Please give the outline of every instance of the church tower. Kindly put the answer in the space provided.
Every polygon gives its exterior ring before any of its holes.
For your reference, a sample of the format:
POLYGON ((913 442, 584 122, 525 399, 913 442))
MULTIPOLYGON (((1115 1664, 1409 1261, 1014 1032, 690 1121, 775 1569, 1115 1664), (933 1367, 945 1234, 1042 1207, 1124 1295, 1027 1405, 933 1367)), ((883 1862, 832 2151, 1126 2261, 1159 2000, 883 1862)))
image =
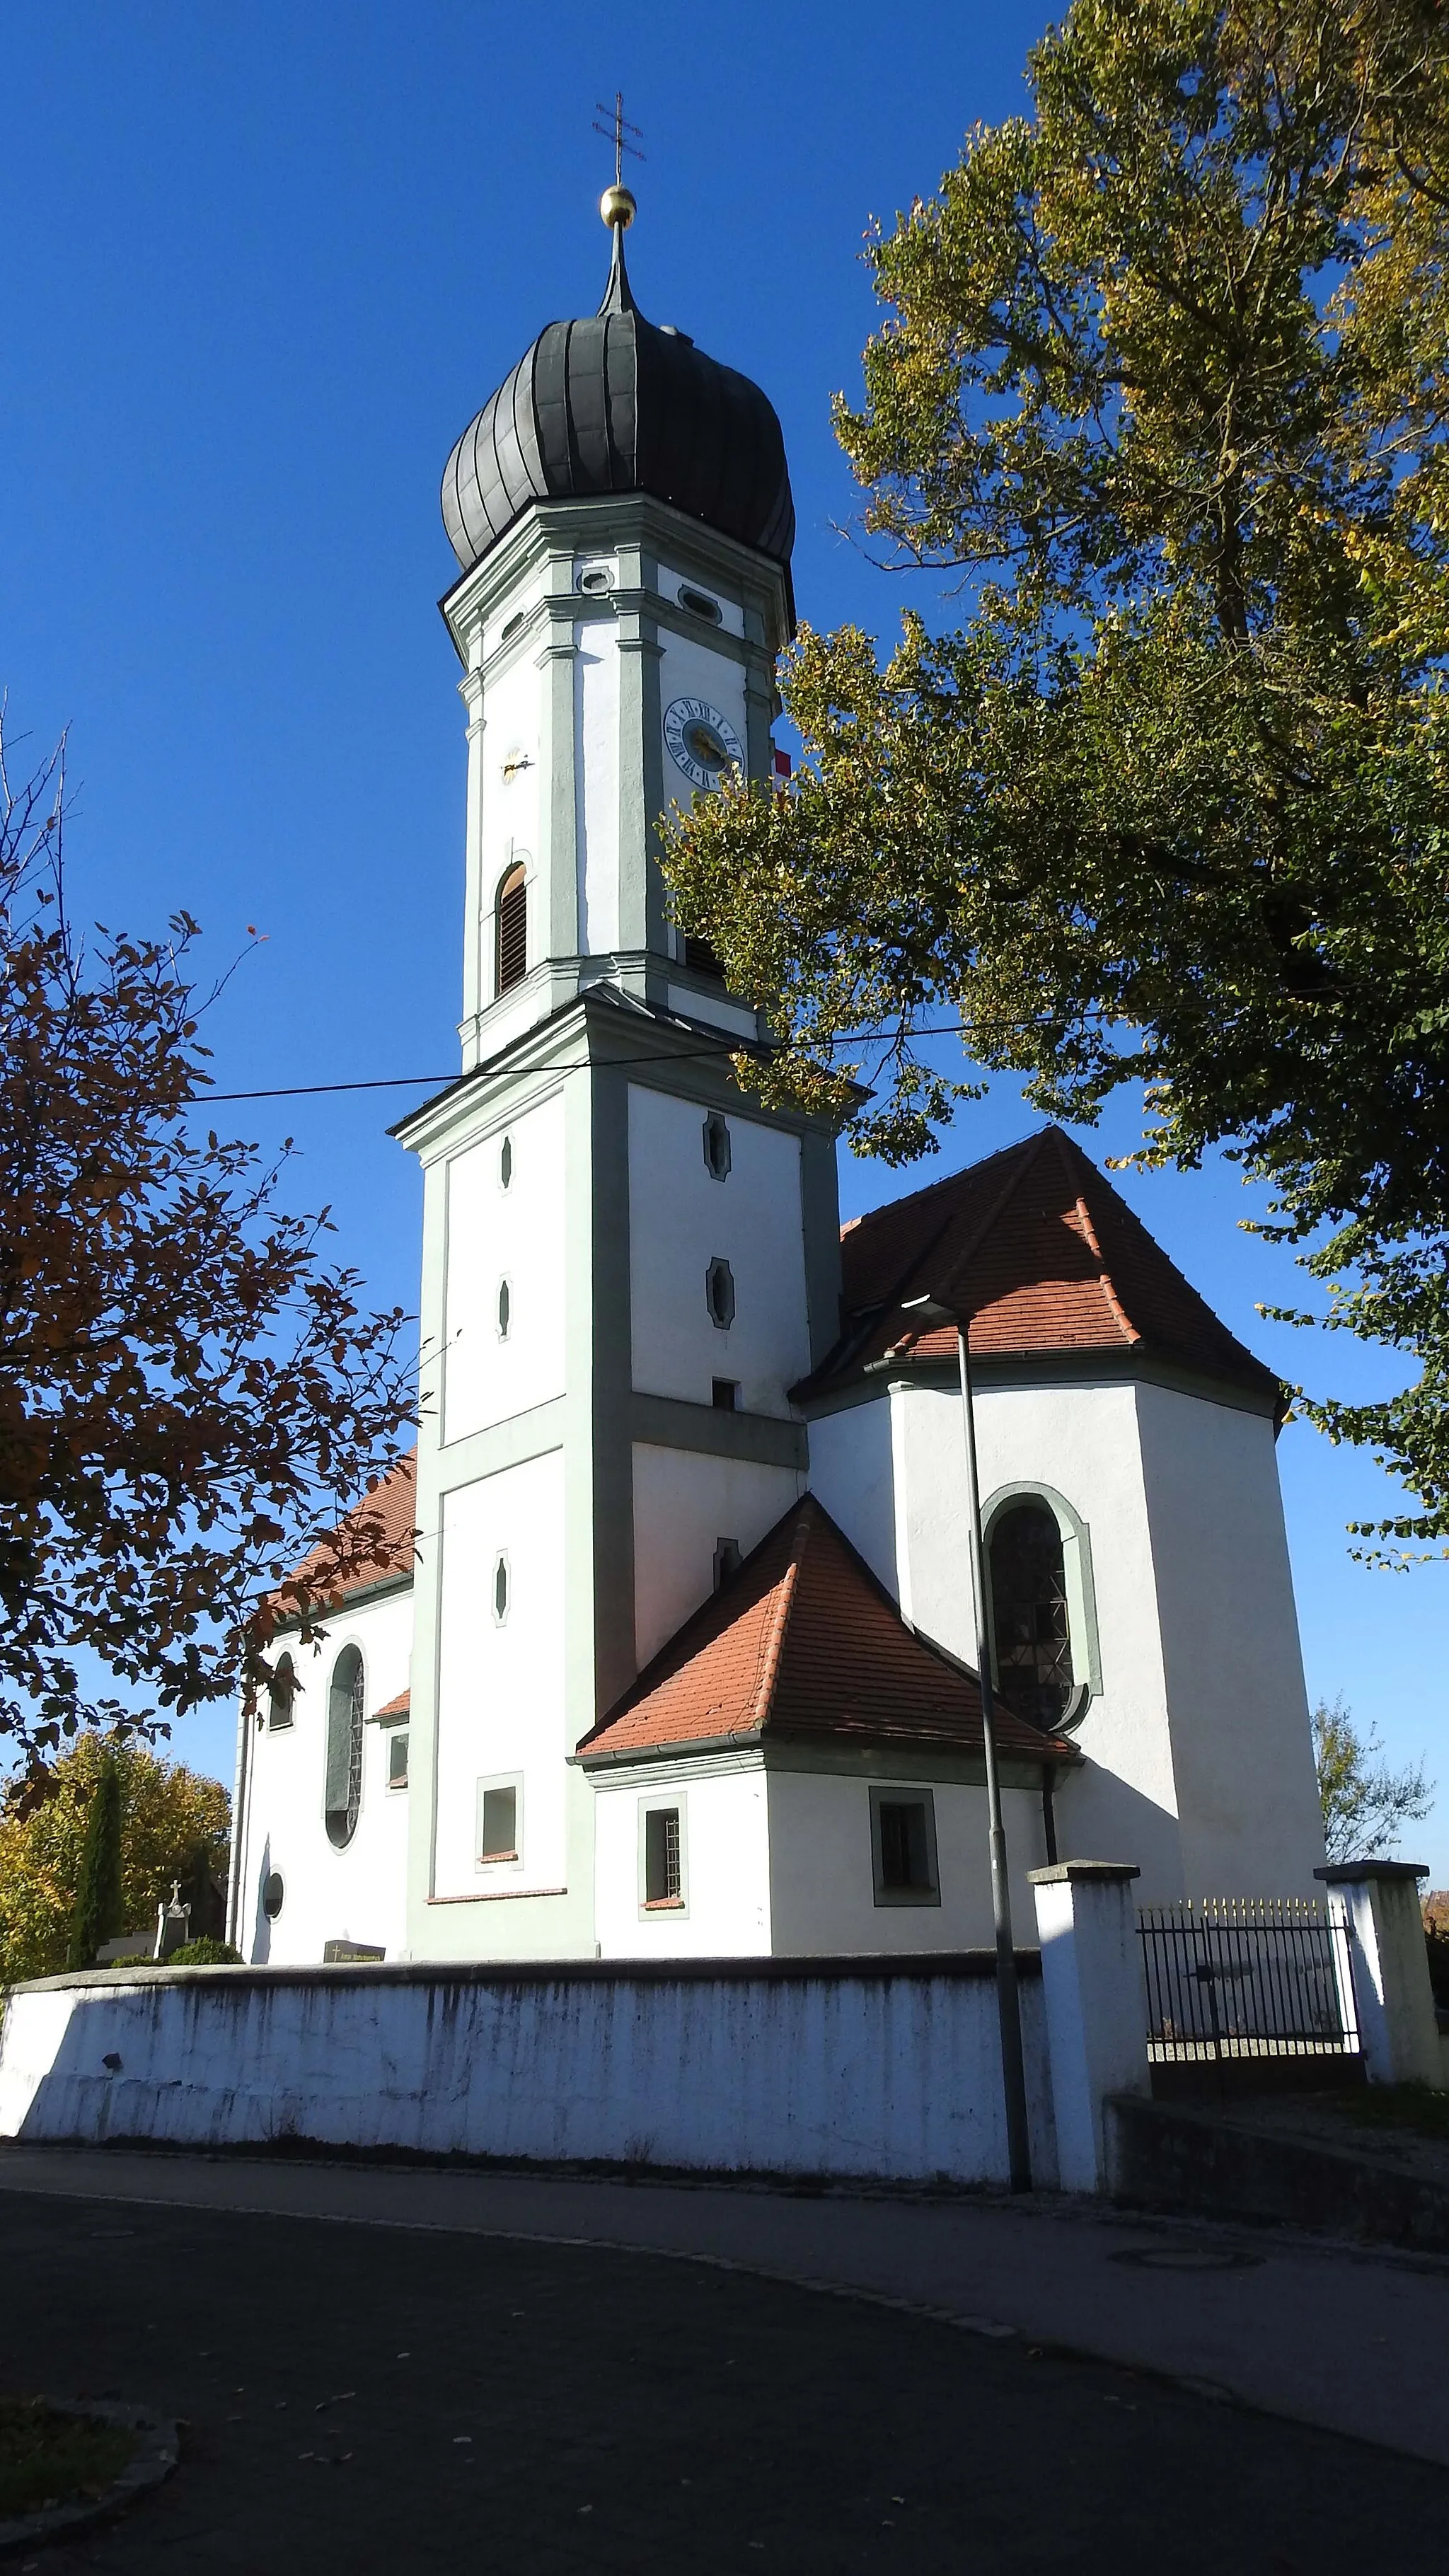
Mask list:
POLYGON ((788 1391, 823 1357, 839 1330, 839 1258, 833 1138, 811 1121, 762 1111, 734 1084, 729 1052, 765 1035, 703 947, 672 925, 657 859, 658 818, 736 767, 755 780, 772 775, 773 660, 793 629, 791 495, 779 421, 760 388, 638 311, 623 255, 634 199, 617 184, 602 200, 613 262, 597 315, 548 325, 458 441, 443 476, 443 517, 462 571, 442 606, 462 666, 468 752, 461 1078, 395 1131, 424 1164, 423 1385, 411 1711, 408 1946, 415 1958, 593 1954, 593 1793, 573 1751, 667 1639, 804 1489, 807 1433, 788 1391))

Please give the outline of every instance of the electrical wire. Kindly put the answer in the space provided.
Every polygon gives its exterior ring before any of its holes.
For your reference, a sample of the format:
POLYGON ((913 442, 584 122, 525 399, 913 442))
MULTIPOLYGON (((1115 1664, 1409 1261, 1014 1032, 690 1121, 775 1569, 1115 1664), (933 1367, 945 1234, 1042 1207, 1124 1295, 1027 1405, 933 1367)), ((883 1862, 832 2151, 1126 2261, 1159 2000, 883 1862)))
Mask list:
MULTIPOLYGON (((229 1092, 208 1091, 198 1095, 192 1107, 288 1098, 341 1094, 387 1088, 439 1086, 445 1087, 470 1077, 456 1072, 412 1076, 378 1077, 343 1082, 284 1086, 229 1092)), ((700 1047, 631 1058, 600 1059, 600 1064, 619 1069, 748 1051, 751 1041, 741 1036, 700 1047)), ((910 1031, 912 1041, 954 1035, 971 1036, 978 1028, 1017 1029, 1053 1025, 1049 1020, 1033 1021, 995 1021, 988 1023, 952 1023, 910 1031)), ((828 1042, 834 1047, 893 1043, 897 1031, 861 1030, 828 1042)))

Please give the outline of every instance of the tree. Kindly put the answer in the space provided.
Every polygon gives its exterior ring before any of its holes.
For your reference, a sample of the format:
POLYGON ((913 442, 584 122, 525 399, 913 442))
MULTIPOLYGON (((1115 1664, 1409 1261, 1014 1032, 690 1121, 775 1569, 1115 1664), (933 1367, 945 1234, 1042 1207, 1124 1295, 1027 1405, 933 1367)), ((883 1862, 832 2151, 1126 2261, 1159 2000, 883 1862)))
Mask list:
POLYGON ((1421 1368, 1408 1394, 1371 1405, 1304 1401, 1329 1436, 1374 1442, 1419 1508, 1356 1530, 1385 1562, 1449 1534, 1449 696, 1449 36, 1435 0, 1079 0, 1030 55, 1033 115, 971 133, 959 166, 868 250, 885 319, 865 351, 863 407, 836 403, 836 429, 867 496, 863 523, 897 566, 956 567, 973 605, 961 631, 934 637, 914 614, 883 668, 863 632, 801 633, 781 682, 806 753, 790 793, 732 783, 670 828, 665 860, 680 921, 715 945, 735 986, 769 1013, 782 1041, 758 1088, 838 1115, 858 1150, 909 1160, 973 1085, 947 1081, 921 1053, 920 1032, 944 1005, 977 1065, 1020 1072, 1042 1111, 1089 1123, 1121 1085, 1144 1084, 1150 1122, 1137 1162, 1194 1167, 1216 1146, 1271 1188, 1270 1236, 1290 1242, 1327 1292, 1329 1325, 1392 1344, 1421 1368))
POLYGON ((1333 1702, 1320 1701, 1313 1711, 1312 1730, 1327 1857, 1330 1863, 1378 1857, 1390 1850, 1406 1822, 1423 1820, 1434 1803, 1434 1784, 1426 1778, 1423 1761, 1396 1772, 1372 1758, 1381 1749, 1376 1732, 1371 1729, 1366 1737, 1358 1732, 1341 1694, 1333 1702))
POLYGON ((156 1907, 201 1846, 215 1871, 225 1866, 230 1818, 230 1797, 221 1785, 155 1753, 136 1739, 112 1743, 88 1734, 51 1766, 45 1799, 26 1799, 22 1775, 13 1778, 0 1804, 0 1985, 58 1971, 66 1964, 85 1847, 99 1782, 108 1766, 117 1783, 120 1824, 120 1893, 114 1932, 145 1931, 148 1951, 156 1907))
POLYGON ((306 1634, 348 1569, 396 1550, 377 1519, 354 1499, 394 1457, 414 1405, 400 1312, 364 1314, 356 1272, 323 1261, 328 1215, 294 1216, 277 1205, 281 1157, 221 1136, 205 1118, 208 1051, 199 1034, 208 1002, 187 971, 197 925, 179 913, 159 940, 98 928, 89 950, 66 909, 63 754, 13 789, 0 744, 0 1303, 0 1730, 34 1776, 78 1729, 144 1724, 146 1712, 82 1690, 77 1650, 170 1712, 263 1684, 278 1618, 300 1615, 306 1634), (306 1589, 288 1588, 288 1567, 311 1553, 306 1589))
POLYGON ((88 1803, 66 1963, 71 1969, 92 1967, 101 1944, 121 1931, 122 1884, 121 1880, 122 1814, 120 1779, 114 1752, 105 1752, 88 1803))

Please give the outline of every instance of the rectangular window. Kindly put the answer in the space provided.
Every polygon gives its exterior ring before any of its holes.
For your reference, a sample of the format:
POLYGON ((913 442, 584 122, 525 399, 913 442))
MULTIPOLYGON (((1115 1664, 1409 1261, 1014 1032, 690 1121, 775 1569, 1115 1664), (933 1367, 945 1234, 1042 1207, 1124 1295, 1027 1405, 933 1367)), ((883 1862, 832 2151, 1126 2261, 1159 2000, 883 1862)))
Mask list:
POLYGON ((717 1377, 712 1380, 712 1402, 714 1408, 733 1412, 739 1409, 739 1382, 717 1377))
POLYGON ((646 1809, 644 1820, 644 1901, 646 1908, 679 1908, 683 1901, 681 1810, 676 1806, 646 1809))
POLYGON ((940 1905, 933 1795, 931 1791, 872 1787, 869 1791, 875 1904, 880 1905, 917 1904, 940 1905))
POLYGON ((517 1779, 478 1783, 477 1858, 480 1866, 518 1861, 520 1848, 519 1839, 520 1788, 517 1779))
POLYGON ((388 1769, 388 1785, 390 1789, 405 1789, 408 1785, 408 1733, 406 1729, 394 1731, 389 1740, 388 1769))

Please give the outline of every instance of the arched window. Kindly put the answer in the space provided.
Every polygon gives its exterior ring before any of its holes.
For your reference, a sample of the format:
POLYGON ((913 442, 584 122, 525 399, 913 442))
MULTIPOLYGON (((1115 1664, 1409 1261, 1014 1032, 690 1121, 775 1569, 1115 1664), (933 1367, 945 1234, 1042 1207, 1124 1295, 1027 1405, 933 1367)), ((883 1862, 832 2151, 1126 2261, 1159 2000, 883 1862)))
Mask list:
POLYGON ((524 979, 527 969, 527 913, 526 868, 520 863, 510 868, 499 888, 497 899, 497 934, 496 989, 499 996, 524 979))
POLYGON ((300 1687, 290 1653, 284 1651, 277 1661, 268 1691, 268 1726, 273 1732, 293 1725, 295 1695, 300 1687))
POLYGON ((1028 1498, 1013 1502, 997 1516, 990 1531, 989 1554, 994 1671, 997 1688, 1005 1704, 1022 1718, 1049 1730, 1060 1724, 1073 1698, 1074 1680, 1071 1632, 1063 1538, 1057 1519, 1045 1501, 1028 1498))
POLYGON ((356 1831, 361 1801, 365 1703, 365 1684, 362 1654, 356 1647, 344 1648, 333 1665, 329 1693, 326 1773, 325 1822, 329 1840, 339 1849, 347 1847, 356 1831))
POLYGON ((511 1285, 506 1276, 499 1284, 496 1304, 497 1334, 500 1341, 508 1340, 511 1323, 511 1285))

